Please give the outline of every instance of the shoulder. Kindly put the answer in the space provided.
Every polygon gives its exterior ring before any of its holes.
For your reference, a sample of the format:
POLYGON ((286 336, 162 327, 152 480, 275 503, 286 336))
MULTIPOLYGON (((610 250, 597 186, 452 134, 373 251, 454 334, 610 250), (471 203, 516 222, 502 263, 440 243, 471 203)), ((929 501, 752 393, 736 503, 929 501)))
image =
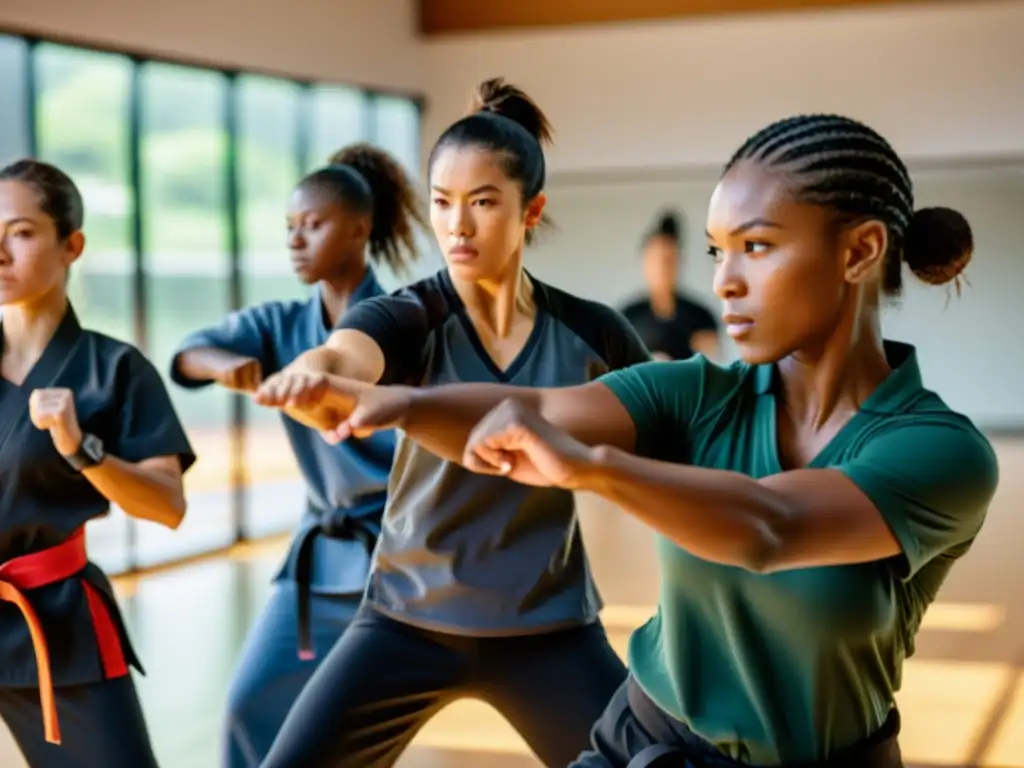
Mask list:
POLYGON ((719 409, 733 402, 739 397, 756 395, 763 386, 759 381, 759 368, 739 361, 726 365, 713 362, 702 354, 697 354, 685 360, 662 362, 650 362, 605 375, 600 379, 614 390, 621 390, 623 394, 656 393, 660 397, 680 397, 686 392, 701 413, 719 409))
POLYGON ((113 386, 118 393, 123 393, 131 381, 144 377, 150 380, 160 380, 160 375, 153 363, 134 344, 91 330, 84 330, 85 334, 90 343, 90 348, 97 371, 100 375, 100 379, 113 386))
POLYGON ((318 298, 314 296, 306 299, 280 300, 270 301, 250 306, 236 311, 238 316, 248 318, 261 328, 290 326, 304 318, 318 298))
POLYGON ((534 294, 539 312, 544 312, 581 340, 613 370, 621 369, 650 360, 650 354, 634 327, 621 313, 602 303, 578 297, 534 280, 534 294))
POLYGON ((624 317, 621 313, 602 303, 577 296, 539 281, 533 280, 535 296, 540 309, 555 318, 571 325, 588 324, 595 323, 603 327, 620 328, 627 325, 624 317))
POLYGON ((905 466, 907 472, 943 483, 950 481, 968 485, 987 499, 993 494, 998 483, 998 458, 990 440, 969 417, 952 409, 934 392, 922 390, 921 395, 903 409, 880 420, 866 435, 858 452, 887 461, 894 472, 905 466))
POLYGON ((608 387, 630 414, 638 430, 638 449, 644 456, 661 457, 659 444, 679 442, 676 438, 684 434, 694 437, 707 426, 716 423, 720 414, 736 411, 743 400, 749 401, 759 390, 757 369, 741 362, 726 366, 719 365, 698 354, 686 360, 666 362, 650 362, 607 374, 598 380, 608 387), (670 432, 674 437, 664 438, 670 432))
POLYGON ((709 323, 713 324, 716 322, 715 317, 705 304, 689 296, 682 294, 677 294, 677 305, 682 311, 677 313, 679 317, 690 322, 709 323))
POLYGON ((337 329, 359 330, 374 337, 392 336, 396 333, 414 332, 424 334, 443 323, 445 319, 451 316, 455 308, 443 271, 410 284, 389 293, 366 298, 353 306, 343 315, 337 329))
POLYGON ((623 305, 621 312, 625 317, 630 318, 638 316, 642 316, 649 313, 650 309, 649 301, 645 298, 637 298, 623 305))
POLYGON ((368 298, 356 306, 357 308, 365 305, 418 311, 427 319, 434 320, 446 316, 455 308, 450 293, 451 289, 442 271, 433 275, 400 288, 388 294, 382 294, 368 298))

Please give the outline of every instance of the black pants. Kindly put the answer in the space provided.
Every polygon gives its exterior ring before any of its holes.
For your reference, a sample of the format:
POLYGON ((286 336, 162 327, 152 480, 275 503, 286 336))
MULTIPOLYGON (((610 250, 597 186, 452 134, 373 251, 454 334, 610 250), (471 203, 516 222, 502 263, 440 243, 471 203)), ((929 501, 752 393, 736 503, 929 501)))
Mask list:
POLYGON ((49 744, 44 740, 42 716, 38 690, 34 688, 16 689, 0 689, 0 713, 31 768, 157 768, 144 718, 131 676, 127 676, 86 685, 56 688, 55 695, 62 739, 62 745, 49 744))
MULTIPOLYGON (((592 751, 580 756, 569 768, 752 768, 726 756, 659 708, 630 676, 614 695, 592 731, 592 751)), ((897 738, 900 726, 899 715, 894 711, 879 733, 865 742, 822 762, 810 764, 787 764, 781 768, 904 768, 897 738)))
POLYGON ((603 626, 596 624, 538 635, 500 638, 473 638, 430 632, 391 619, 365 606, 310 680, 291 711, 261 768, 384 768, 392 766, 422 726, 447 704, 464 697, 480 698, 498 710, 522 736, 543 763, 551 768, 564 768, 586 748, 591 727, 627 674, 624 666, 608 642, 603 626))

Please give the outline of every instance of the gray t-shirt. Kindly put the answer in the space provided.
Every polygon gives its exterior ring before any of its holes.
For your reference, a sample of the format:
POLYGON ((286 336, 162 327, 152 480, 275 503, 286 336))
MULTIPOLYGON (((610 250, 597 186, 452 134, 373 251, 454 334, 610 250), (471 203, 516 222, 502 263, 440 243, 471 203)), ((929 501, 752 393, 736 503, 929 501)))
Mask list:
MULTIPOLYGON (((391 476, 381 535, 367 589, 367 603, 408 623, 452 633, 476 636, 530 634, 594 621, 602 605, 584 550, 572 492, 521 485, 504 478, 474 474, 431 453, 400 433, 391 476)), ((338 327, 363 331, 383 349, 387 365, 381 383, 426 386, 465 382, 551 387, 581 385, 607 372, 649 360, 648 352, 624 317, 604 305, 570 295, 531 278, 537 309, 535 325, 522 351, 505 371, 498 369, 480 341, 445 269, 392 295, 362 301, 345 315, 338 327)))

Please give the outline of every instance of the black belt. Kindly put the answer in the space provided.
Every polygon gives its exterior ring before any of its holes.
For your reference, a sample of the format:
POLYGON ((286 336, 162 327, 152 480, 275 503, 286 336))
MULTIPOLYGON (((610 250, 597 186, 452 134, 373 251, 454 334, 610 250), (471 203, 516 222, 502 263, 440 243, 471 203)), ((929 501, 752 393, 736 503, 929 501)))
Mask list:
MULTIPOLYGON (((715 748, 683 727, 682 733, 675 727, 667 727, 668 716, 640 719, 636 714, 655 706, 631 678, 627 693, 633 714, 658 743, 647 747, 631 759, 627 768, 735 768, 742 764, 723 755, 708 754, 715 748)), ((894 707, 882 727, 865 741, 820 762, 787 764, 781 768, 902 768, 903 764, 898 740, 901 724, 899 712, 894 707)))
POLYGON ((372 556, 377 540, 377 532, 370 527, 368 521, 346 515, 330 516, 306 531, 298 545, 295 564, 295 577, 297 589, 298 653, 301 660, 311 660, 315 658, 315 650, 311 635, 311 616, 310 584, 312 577, 313 555, 313 546, 319 534, 334 539, 360 541, 364 546, 368 554, 372 556))

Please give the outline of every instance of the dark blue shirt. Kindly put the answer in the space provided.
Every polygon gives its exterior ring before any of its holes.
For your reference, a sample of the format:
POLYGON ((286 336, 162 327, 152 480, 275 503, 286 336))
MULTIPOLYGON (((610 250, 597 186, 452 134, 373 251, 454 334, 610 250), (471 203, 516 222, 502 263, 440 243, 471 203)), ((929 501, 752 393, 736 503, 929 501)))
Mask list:
MULTIPOLYGON (((353 439, 332 447, 317 432, 282 414, 284 427, 307 487, 308 501, 296 542, 318 523, 346 516, 362 519, 378 533, 396 439, 392 431, 379 433, 367 439, 353 439)), ((196 389, 212 382, 185 378, 176 365, 177 355, 188 349, 215 348, 259 360, 265 377, 283 369, 303 353, 325 343, 332 330, 327 324, 319 290, 308 301, 267 302, 229 315, 220 325, 194 332, 182 341, 171 365, 171 377, 178 385, 196 389)), ((371 556, 360 541, 319 536, 314 544, 311 590, 324 594, 355 594, 364 591, 371 556)), ((384 294, 371 271, 352 295, 349 308, 366 299, 384 294)), ((277 578, 293 579, 296 552, 294 546, 277 578)))
MULTIPOLYGON (((86 522, 109 512, 109 501, 58 453, 48 432, 37 429, 29 419, 29 398, 34 389, 65 388, 73 392, 77 417, 82 430, 100 437, 108 454, 133 463, 160 456, 178 456, 184 471, 196 460, 158 372, 142 354, 130 344, 81 328, 71 306, 38 362, 20 386, 0 377, 0 562, 53 547, 65 541, 86 522)), ((49 645, 55 686, 85 684, 103 679, 100 657, 83 585, 78 577, 30 591, 30 599, 41 620, 49 645)), ((36 687, 37 671, 29 630, 18 608, 0 601, 0 687, 36 687)), ((122 643, 130 663, 139 666, 122 627, 111 587, 101 570, 91 563, 81 575, 104 594, 121 629, 122 643)), ((0 321, 0 343, 4 332, 0 321)))

